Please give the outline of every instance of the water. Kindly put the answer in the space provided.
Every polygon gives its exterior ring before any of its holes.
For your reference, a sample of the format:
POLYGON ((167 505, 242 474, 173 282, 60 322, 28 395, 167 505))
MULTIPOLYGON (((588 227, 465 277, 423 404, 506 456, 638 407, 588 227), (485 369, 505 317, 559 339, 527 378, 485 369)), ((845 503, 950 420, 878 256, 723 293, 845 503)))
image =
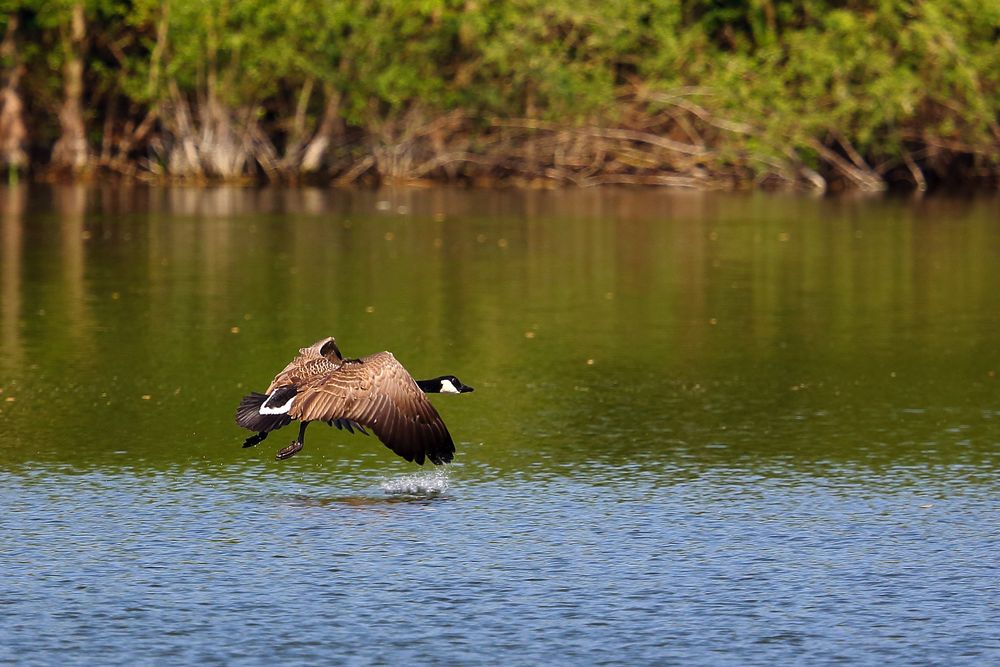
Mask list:
POLYGON ((1000 345, 1000 203, 996 200, 840 200, 623 191, 469 193, 447 190, 363 192, 55 188, 0 190, 0 552, 0 661, 22 664, 733 664, 991 664, 1000 659, 1000 515, 1000 345), (240 395, 263 387, 299 347, 333 334, 347 356, 389 349, 418 377, 456 373, 476 393, 433 398, 457 441, 456 463, 441 470, 407 464, 372 439, 314 425, 299 456, 279 463, 273 453, 295 436, 288 428, 250 450, 231 418, 240 395))

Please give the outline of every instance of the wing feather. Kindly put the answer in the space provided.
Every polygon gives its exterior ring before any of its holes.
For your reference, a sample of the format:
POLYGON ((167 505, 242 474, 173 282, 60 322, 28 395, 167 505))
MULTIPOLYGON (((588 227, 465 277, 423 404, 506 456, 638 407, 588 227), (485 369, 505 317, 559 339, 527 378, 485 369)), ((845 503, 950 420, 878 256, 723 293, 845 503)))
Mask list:
POLYGON ((336 370, 343 362, 333 337, 327 337, 306 348, 301 348, 298 355, 281 371, 275 377, 265 393, 269 394, 280 386, 293 385, 297 386, 312 379, 324 376, 336 370))
POLYGON ((357 361, 346 361, 331 370, 308 377, 297 384, 298 392, 288 415, 302 421, 346 419, 371 429, 379 439, 393 451, 407 460, 422 464, 425 457, 437 464, 453 460, 454 443, 441 417, 410 375, 391 353, 381 352, 357 361))

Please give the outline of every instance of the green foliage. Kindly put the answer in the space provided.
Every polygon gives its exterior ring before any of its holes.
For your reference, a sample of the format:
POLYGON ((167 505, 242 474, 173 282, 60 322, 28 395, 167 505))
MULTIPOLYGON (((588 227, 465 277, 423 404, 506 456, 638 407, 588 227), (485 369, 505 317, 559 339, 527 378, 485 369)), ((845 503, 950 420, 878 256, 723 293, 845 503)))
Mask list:
POLYGON ((213 0, 0 0, 0 31, 16 11, 27 66, 27 94, 54 114, 72 6, 82 1, 87 19, 87 94, 92 115, 112 102, 136 117, 177 91, 196 100, 210 95, 228 108, 263 108, 280 126, 303 99, 313 120, 322 112, 324 86, 340 93, 341 114, 350 125, 372 132, 414 110, 433 115, 461 107, 471 116, 532 117, 565 123, 617 121, 621 89, 634 83, 655 91, 697 86, 697 103, 718 117, 752 126, 753 134, 720 135, 721 149, 749 148, 766 155, 811 157, 810 144, 837 136, 871 160, 897 155, 906 143, 923 139, 971 146, 996 146, 1000 95, 1000 0, 629 0, 615 3, 601 0, 213 0))
POLYGON ((918 2, 891 0, 873 3, 807 1, 758 2, 694 2, 688 16, 707 41, 701 43, 706 64, 690 69, 692 80, 714 92, 707 102, 722 115, 752 124, 762 131, 756 140, 778 152, 791 148, 804 149, 812 141, 836 134, 866 156, 879 157, 896 154, 905 140, 927 135, 972 146, 996 143, 990 132, 1000 112, 1000 2, 929 0, 918 2))

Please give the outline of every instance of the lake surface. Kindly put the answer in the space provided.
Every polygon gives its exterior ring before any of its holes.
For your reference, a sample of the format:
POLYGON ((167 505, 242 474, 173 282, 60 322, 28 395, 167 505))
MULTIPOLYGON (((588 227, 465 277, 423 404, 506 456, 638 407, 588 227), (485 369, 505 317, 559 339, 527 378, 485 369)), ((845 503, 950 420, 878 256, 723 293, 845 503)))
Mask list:
POLYGON ((640 191, 472 192, 438 189, 371 192, 57 187, 0 191, 0 662, 23 664, 508 664, 750 665, 821 664, 986 665, 1000 657, 1000 199, 842 199, 640 191), (331 334, 348 357, 389 349, 419 378, 454 372, 476 393, 433 398, 458 444, 455 463, 438 470, 406 463, 374 439, 313 425, 298 457, 276 462, 273 454, 296 435, 289 427, 250 450, 232 416, 242 394, 264 388, 297 350, 331 334))

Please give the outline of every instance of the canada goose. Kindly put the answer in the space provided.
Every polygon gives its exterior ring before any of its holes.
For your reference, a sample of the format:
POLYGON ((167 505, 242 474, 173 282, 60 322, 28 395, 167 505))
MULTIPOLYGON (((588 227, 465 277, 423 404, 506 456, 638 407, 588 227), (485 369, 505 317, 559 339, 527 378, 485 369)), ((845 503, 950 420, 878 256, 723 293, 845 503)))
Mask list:
POLYGON ((257 433, 244 442, 244 447, 254 446, 264 440, 269 433, 298 419, 300 423, 298 438, 277 453, 277 459, 287 459, 302 449, 305 429, 310 422, 318 420, 351 432, 355 429, 367 435, 365 427, 370 428, 385 445, 405 459, 422 465, 425 457, 435 464, 452 461, 455 447, 443 420, 423 393, 464 393, 474 391, 451 374, 428 380, 415 381, 390 352, 380 352, 361 359, 344 359, 333 337, 328 337, 300 350, 298 355, 273 380, 265 393, 251 393, 243 398, 236 412, 237 425, 257 433))

